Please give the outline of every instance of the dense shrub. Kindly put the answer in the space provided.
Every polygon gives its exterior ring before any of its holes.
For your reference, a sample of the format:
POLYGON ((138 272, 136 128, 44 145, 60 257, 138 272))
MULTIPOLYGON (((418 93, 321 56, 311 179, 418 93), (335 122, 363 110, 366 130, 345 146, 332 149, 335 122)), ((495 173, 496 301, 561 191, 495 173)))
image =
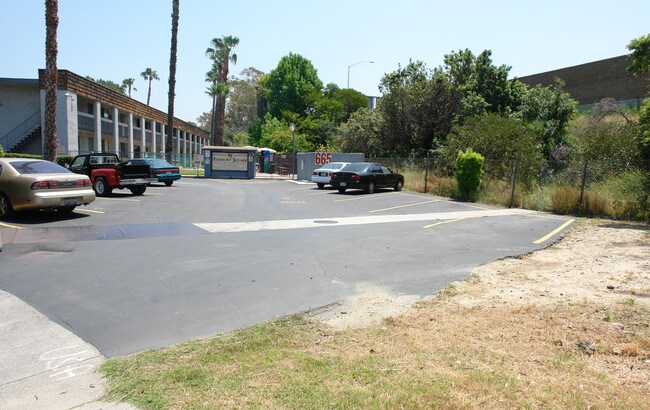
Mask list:
POLYGON ((33 154, 29 154, 13 153, 9 152, 11 153, 5 153, 4 156, 6 157, 17 158, 36 159, 43 159, 43 155, 33 154))
POLYGON ((539 137, 525 127, 521 121, 516 119, 503 117, 495 114, 488 114, 483 116, 471 118, 462 126, 455 127, 447 140, 448 144, 443 150, 443 156, 449 165, 453 164, 459 151, 469 148, 481 153, 485 159, 485 171, 492 177, 509 180, 512 174, 513 165, 517 162, 519 170, 519 181, 529 183, 536 174, 538 165, 542 157, 541 141, 539 137))
POLYGON ((554 213, 564 215, 569 215, 575 213, 579 199, 580 192, 577 188, 570 186, 563 185, 561 186, 555 187, 551 190, 550 201, 550 210, 554 213))
POLYGON ((478 153, 473 152, 472 148, 468 148, 466 152, 459 151, 457 158, 455 175, 458 183, 458 190, 461 198, 467 199, 471 199, 477 192, 481 182, 483 173, 483 164, 484 160, 483 156, 478 153))
POLYGON ((66 164, 69 166, 71 165, 74 158, 74 156, 66 156, 60 155, 62 156, 57 156, 56 161, 58 165, 65 166, 66 164))
POLYGON ((645 220, 650 222, 650 174, 641 170, 633 170, 628 172, 612 177, 597 184, 591 187, 591 189, 601 193, 610 203, 609 215, 617 219, 645 220))

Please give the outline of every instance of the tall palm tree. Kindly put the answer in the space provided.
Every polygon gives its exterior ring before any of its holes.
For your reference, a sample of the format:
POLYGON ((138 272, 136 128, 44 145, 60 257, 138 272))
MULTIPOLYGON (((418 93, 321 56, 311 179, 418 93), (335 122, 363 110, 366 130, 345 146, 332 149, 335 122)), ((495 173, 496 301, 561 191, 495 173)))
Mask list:
POLYGON ((58 71, 57 66, 58 44, 57 46, 58 12, 58 0, 45 0, 46 16, 46 42, 45 46, 46 54, 46 67, 44 76, 45 84, 45 118, 44 159, 51 161, 55 161, 57 148, 56 127, 56 102, 58 71))
POLYGON ((171 41, 170 60, 169 81, 168 104, 168 112, 167 125, 168 135, 165 146, 166 158, 170 163, 174 146, 173 138, 170 137, 173 131, 174 108, 176 73, 177 55, 177 39, 179 16, 179 0, 172 0, 172 28, 171 41))
POLYGON ((217 81, 218 85, 217 90, 214 131, 215 145, 223 145, 224 137, 225 104, 228 90, 227 83, 227 79, 229 71, 229 62, 232 61, 235 65, 237 61, 237 54, 231 53, 233 48, 239 44, 239 38, 232 36, 222 36, 224 37, 211 39, 211 47, 206 49, 206 56, 213 60, 213 63, 217 70, 217 81))
POLYGON ((206 77, 205 81, 211 83, 207 88, 206 92, 212 99, 211 115, 210 130, 210 145, 216 145, 215 136, 215 113, 217 101, 218 87, 218 70, 217 65, 213 63, 212 69, 206 73, 206 77))
POLYGON ((128 94, 129 98, 131 98, 131 94, 132 88, 135 92, 137 90, 134 86, 135 79, 133 78, 128 78, 123 80, 121 85, 123 90, 128 89, 128 94))
POLYGON ((148 88, 147 105, 150 105, 151 87, 152 81, 153 79, 158 80, 159 80, 159 78, 156 71, 150 68, 146 68, 141 74, 142 78, 148 81, 148 88))

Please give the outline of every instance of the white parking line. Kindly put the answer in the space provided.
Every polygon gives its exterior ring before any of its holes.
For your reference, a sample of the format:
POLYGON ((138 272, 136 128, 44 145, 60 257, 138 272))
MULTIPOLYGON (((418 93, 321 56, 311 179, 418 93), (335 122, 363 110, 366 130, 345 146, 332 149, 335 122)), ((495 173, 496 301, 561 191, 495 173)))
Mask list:
POLYGON ((76 211, 92 213, 100 214, 104 214, 107 212, 103 211, 94 210, 88 209, 78 208, 74 210, 76 211))
POLYGON ((414 203, 402 205, 381 209, 368 211, 372 213, 381 212, 396 209, 425 204, 437 202, 440 200, 429 200, 431 201, 427 201, 414 203))
POLYGON ((268 230, 279 230, 309 228, 374 224, 405 222, 430 221, 440 220, 444 221, 462 218, 472 218, 490 216, 523 215, 531 215, 537 212, 523 209, 499 209, 488 211, 467 211, 401 215, 384 215, 351 217, 289 220, 261 221, 226 223, 195 223, 194 225, 211 233, 250 232, 268 230))

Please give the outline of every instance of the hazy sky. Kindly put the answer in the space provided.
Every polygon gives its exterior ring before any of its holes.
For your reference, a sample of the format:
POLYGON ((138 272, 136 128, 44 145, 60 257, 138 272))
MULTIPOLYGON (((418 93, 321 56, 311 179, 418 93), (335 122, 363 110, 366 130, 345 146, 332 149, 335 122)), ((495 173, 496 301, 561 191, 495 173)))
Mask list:
MULTIPOLYGON (((180 0, 180 12, 175 115, 179 118, 192 121, 211 107, 206 91, 205 74, 210 68, 210 61, 204 54, 212 38, 230 35, 239 37, 238 64, 230 68, 233 75, 250 66, 268 72, 275 68, 280 58, 293 51, 311 60, 324 84, 333 83, 347 87, 348 66, 370 59, 374 64, 362 63, 350 68, 350 87, 369 95, 379 95, 378 85, 383 75, 412 60, 423 60, 430 69, 441 65, 444 54, 469 47, 476 55, 486 49, 492 50, 494 63, 512 66, 511 76, 523 76, 626 54, 629 40, 650 33, 650 1, 554 1, 506 1, 326 0, 263 0, 234 1, 180 0)), ((134 98, 146 103, 147 85, 139 74, 149 66, 158 72, 161 81, 154 81, 151 105, 163 111, 167 108, 171 15, 171 0, 59 0, 58 68, 119 83, 128 76, 136 79, 134 98)), ((37 78, 37 69, 45 66, 45 24, 43 0, 0 0, 0 77, 19 78, 37 78)))

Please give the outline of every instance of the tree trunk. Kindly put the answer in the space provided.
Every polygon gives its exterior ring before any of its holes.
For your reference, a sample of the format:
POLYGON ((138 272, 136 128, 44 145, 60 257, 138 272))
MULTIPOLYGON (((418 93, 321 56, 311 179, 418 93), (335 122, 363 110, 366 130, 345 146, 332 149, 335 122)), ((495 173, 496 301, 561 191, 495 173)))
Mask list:
POLYGON ((168 109, 167 128, 168 134, 166 141, 166 157, 168 162, 171 162, 172 154, 174 147, 172 135, 173 135, 174 106, 176 74, 177 52, 177 39, 179 15, 179 0, 172 0, 173 11, 172 14, 172 31, 171 40, 170 63, 169 89, 168 98, 168 109))
POLYGON ((57 43, 58 15, 58 0, 46 0, 46 42, 45 46, 46 54, 46 67, 44 76, 45 84, 45 128, 44 132, 45 136, 43 155, 44 159, 55 162, 56 158, 57 145, 56 114, 57 82, 58 77, 57 62, 58 47, 57 43))
POLYGON ((213 90, 216 93, 212 95, 211 128, 210 127, 211 142, 210 140, 211 145, 218 146, 216 137, 217 121, 216 117, 217 103, 217 96, 216 92, 217 88, 217 83, 216 80, 213 84, 213 90))
POLYGON ((147 104, 149 107, 150 103, 151 89, 152 80, 152 76, 149 76, 149 82, 148 91, 147 104))
POLYGON ((226 55, 221 63, 218 75, 218 82, 220 85, 217 95, 216 120, 216 124, 215 137, 217 145, 221 146, 224 145, 224 134, 225 112, 225 106, 227 94, 228 57, 230 56, 226 55))

